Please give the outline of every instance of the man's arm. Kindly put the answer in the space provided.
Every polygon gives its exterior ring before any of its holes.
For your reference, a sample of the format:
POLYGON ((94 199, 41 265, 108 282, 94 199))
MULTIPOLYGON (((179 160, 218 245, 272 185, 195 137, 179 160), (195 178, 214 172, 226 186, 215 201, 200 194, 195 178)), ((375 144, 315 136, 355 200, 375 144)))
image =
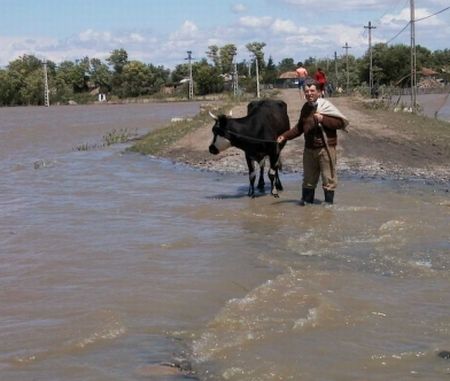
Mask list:
POLYGON ((280 137, 283 137, 283 140, 291 140, 299 136, 303 133, 303 129, 301 128, 300 127, 300 122, 301 121, 297 122, 295 126, 291 129, 282 134, 280 137))
POLYGON ((315 113, 314 116, 318 123, 320 123, 325 127, 331 129, 342 129, 346 126, 344 122, 341 118, 324 115, 319 113, 315 113))

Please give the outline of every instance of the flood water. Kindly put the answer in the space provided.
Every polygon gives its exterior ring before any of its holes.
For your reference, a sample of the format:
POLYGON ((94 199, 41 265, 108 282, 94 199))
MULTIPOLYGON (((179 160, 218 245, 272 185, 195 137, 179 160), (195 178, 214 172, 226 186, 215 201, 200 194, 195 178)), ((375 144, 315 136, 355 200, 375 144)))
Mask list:
MULTIPOLYGON (((436 118, 445 121, 450 122, 450 95, 447 91, 447 93, 429 94, 418 94, 416 100, 419 106, 421 113, 425 116, 432 118, 436 118)), ((411 105, 411 96, 402 95, 400 100, 400 104, 407 105, 411 105)))
MULTIPOLYGON (((279 200, 267 195, 248 200, 246 175, 209 173, 138 154, 125 153, 123 145, 79 151, 73 148, 85 143, 98 144, 106 132, 121 128, 147 130, 175 117, 195 114, 199 107, 195 104, 92 106, 0 109, 0 248, 0 381, 44 381, 178 380, 181 376, 159 375, 148 366, 180 357, 188 357, 200 380, 237 380, 362 381, 408 380, 439 381, 450 378, 450 361, 439 357, 438 352, 450 349, 450 201, 447 184, 434 186, 415 182, 377 181, 343 177, 333 205, 298 206, 300 174, 281 174, 285 189, 279 200)), ((324 199, 320 191, 315 198, 324 199)))

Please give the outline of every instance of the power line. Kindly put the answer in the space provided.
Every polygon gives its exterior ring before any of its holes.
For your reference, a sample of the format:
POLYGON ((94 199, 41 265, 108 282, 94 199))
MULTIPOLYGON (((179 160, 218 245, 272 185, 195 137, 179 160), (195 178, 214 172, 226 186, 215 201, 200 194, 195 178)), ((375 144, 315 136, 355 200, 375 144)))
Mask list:
MULTIPOLYGON (((399 3, 397 2, 396 4, 394 1, 394 6, 389 8, 378 18, 377 17, 376 22, 380 22, 382 18, 388 14, 390 12, 391 12, 395 11, 398 7, 399 3)), ((402 8, 406 7, 406 6, 409 1, 410 0, 405 0, 402 6, 400 7, 402 8)))
MULTIPOLYGON (((414 22, 417 22, 422 21, 435 16, 446 11, 450 9, 450 5, 449 7, 447 7, 430 15, 417 19, 414 20, 414 22)), ((409 21, 397 34, 386 42, 387 46, 389 44, 395 39, 411 25, 411 21, 409 21)))
POLYGON ((405 31, 408 26, 410 26, 411 22, 408 22, 396 35, 386 42, 386 46, 387 45, 400 35, 403 31, 405 31))
POLYGON ((444 12, 445 11, 449 10, 450 9, 450 5, 449 7, 447 7, 433 14, 420 18, 415 20, 415 22, 422 21, 437 15, 444 12))

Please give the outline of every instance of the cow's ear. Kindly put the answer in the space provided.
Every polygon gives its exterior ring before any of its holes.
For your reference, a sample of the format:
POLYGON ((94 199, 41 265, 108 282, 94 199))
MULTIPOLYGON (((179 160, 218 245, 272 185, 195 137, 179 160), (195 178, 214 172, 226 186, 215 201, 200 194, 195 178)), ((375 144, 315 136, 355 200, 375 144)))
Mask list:
POLYGON ((210 111, 209 110, 209 115, 215 120, 217 121, 219 118, 214 114, 210 111))

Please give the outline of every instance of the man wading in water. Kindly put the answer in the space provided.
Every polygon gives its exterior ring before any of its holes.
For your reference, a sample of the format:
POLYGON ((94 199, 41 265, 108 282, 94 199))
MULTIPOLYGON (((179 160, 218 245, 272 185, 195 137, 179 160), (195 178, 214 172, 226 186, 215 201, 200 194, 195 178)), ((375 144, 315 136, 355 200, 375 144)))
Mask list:
POLYGON ((321 94, 319 84, 315 81, 309 78, 305 82, 305 93, 306 101, 301 110, 299 119, 296 125, 291 129, 278 137, 278 143, 296 138, 304 133, 305 145, 303 156, 303 163, 304 175, 302 187, 302 198, 299 204, 303 206, 307 203, 313 203, 314 199, 315 189, 318 183, 320 174, 322 178, 322 186, 324 190, 325 202, 332 204, 334 199, 334 193, 337 186, 336 167, 336 156, 337 134, 337 129, 343 129, 348 125, 348 121, 344 115, 330 102, 326 99, 320 98, 321 94))

